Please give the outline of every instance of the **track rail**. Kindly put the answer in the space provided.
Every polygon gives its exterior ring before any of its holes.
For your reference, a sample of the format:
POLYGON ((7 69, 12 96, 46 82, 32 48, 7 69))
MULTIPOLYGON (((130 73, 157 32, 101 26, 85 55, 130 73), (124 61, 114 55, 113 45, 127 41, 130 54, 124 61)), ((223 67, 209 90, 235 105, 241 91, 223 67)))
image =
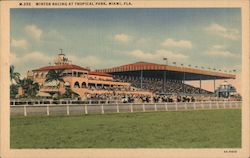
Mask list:
POLYGON ((160 103, 120 103, 98 104, 51 104, 29 105, 10 105, 10 112, 11 116, 40 116, 61 115, 71 115, 94 114, 117 113, 129 113, 138 112, 161 111, 173 111, 188 110, 223 109, 237 108, 241 108, 242 102, 240 101, 206 101, 201 102, 182 102, 160 103))

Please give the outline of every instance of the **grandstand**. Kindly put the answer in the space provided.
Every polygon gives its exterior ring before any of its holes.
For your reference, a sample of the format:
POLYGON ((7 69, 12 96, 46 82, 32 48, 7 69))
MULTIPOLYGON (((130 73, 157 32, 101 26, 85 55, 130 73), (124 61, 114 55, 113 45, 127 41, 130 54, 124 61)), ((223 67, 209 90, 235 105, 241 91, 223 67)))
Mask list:
POLYGON ((142 89, 151 91, 152 92, 160 94, 172 94, 195 95, 199 94, 206 95, 210 95, 214 94, 216 88, 215 85, 216 80, 221 79, 234 79, 237 77, 232 74, 228 74, 220 72, 211 71, 191 68, 174 66, 159 64, 143 62, 136 62, 138 63, 129 64, 111 68, 105 69, 95 70, 98 72, 112 74, 114 78, 119 81, 128 82, 132 84, 132 86, 142 89), (212 92, 202 89, 201 84, 203 80, 214 80, 214 92, 212 92), (186 84, 185 85, 185 81, 198 81, 200 86, 200 87, 196 87, 186 84))

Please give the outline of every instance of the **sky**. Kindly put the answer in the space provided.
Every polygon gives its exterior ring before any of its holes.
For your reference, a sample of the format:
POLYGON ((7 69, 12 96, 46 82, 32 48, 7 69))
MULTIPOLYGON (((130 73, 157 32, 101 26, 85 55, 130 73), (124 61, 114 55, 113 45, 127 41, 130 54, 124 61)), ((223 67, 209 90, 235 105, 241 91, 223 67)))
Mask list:
POLYGON ((207 68, 209 67, 228 71, 236 69, 239 74, 241 70, 241 13, 239 8, 203 8, 199 9, 191 8, 187 9, 181 8, 147 8, 135 9, 131 8, 115 9, 96 8, 70 9, 22 9, 11 9, 11 29, 10 36, 11 54, 10 52, 11 63, 15 66, 15 70, 25 76, 27 71, 33 69, 48 65, 53 62, 54 57, 59 53, 60 48, 74 64, 95 69, 107 68, 141 61, 164 64, 163 58, 167 56, 169 65, 172 65, 175 61, 177 66, 182 64, 207 68))

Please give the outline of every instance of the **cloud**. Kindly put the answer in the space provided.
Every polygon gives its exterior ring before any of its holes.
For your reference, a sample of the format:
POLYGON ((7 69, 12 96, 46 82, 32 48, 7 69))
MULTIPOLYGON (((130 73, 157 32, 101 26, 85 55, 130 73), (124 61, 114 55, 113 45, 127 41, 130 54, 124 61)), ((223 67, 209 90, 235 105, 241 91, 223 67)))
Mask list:
POLYGON ((43 32, 39 27, 33 24, 31 25, 24 26, 26 27, 24 29, 27 34, 32 38, 36 40, 40 40, 41 36, 42 36, 43 32))
POLYGON ((44 40, 52 42, 57 41, 65 41, 66 39, 66 37, 62 34, 56 30, 49 30, 48 32, 44 34, 44 39, 43 37, 44 40))
POLYGON ((208 50, 207 54, 214 56, 230 57, 237 57, 237 54, 230 51, 226 50, 226 46, 224 45, 214 45, 211 47, 212 48, 208 50))
MULTIPOLYGON (((53 66, 54 62, 54 59, 56 56, 47 55, 46 53, 37 51, 32 51, 34 52, 27 53, 23 55, 20 55, 20 56, 15 53, 11 52, 10 55, 10 61, 15 67, 16 71, 20 72, 23 78, 24 77, 25 77, 28 70, 32 70, 40 67, 47 66, 48 66, 50 62, 53 66)), ((68 55, 67 58, 72 61, 72 64, 74 64, 85 67, 89 67, 92 69, 96 67, 97 66, 104 64, 101 59, 97 57, 92 55, 80 56, 68 55)))
POLYGON ((225 49, 226 48, 225 45, 213 45, 212 48, 215 49, 225 49))
MULTIPOLYGON (((71 55, 69 55, 67 56, 69 60, 71 60, 73 64, 75 64, 85 67, 90 67, 91 69, 102 63, 102 60, 99 58, 95 56, 91 55, 89 55, 82 57, 71 55)), ((71 54, 73 54, 72 52, 71 54)))
MULTIPOLYGON (((123 59, 104 58, 99 56, 92 55, 80 56, 71 55, 67 55, 68 59, 72 61, 72 63, 83 67, 88 67, 92 70, 99 69, 108 68, 121 65, 121 64, 125 64, 128 62, 123 59)), ((72 54, 74 53, 69 53, 72 54)))
POLYGON ((238 40, 240 37, 239 31, 236 29, 231 28, 227 28, 221 25, 214 23, 209 26, 205 28, 205 32, 206 31, 212 34, 223 37, 227 39, 234 40, 238 40))
POLYGON ((144 44, 150 40, 145 38, 144 38, 140 38, 135 42, 138 44, 144 44))
POLYGON ((22 64, 37 63, 37 62, 42 63, 47 63, 47 64, 51 61, 51 57, 43 53, 38 51, 34 51, 34 52, 23 54, 25 55, 20 56, 16 56, 16 54, 12 53, 11 54, 11 58, 12 56, 11 62, 13 62, 13 64, 22 64))
POLYGON ((121 33, 122 34, 117 34, 114 36, 114 40, 120 42, 124 42, 125 43, 130 41, 132 37, 131 37, 128 35, 121 33))
POLYGON ((162 44, 162 46, 168 47, 172 47, 187 48, 192 48, 193 46, 191 41, 185 40, 179 40, 179 41, 169 38, 165 40, 162 44))
POLYGON ((28 42, 24 39, 17 40, 13 38, 12 40, 11 38, 11 47, 25 48, 27 48, 28 44, 28 42))
POLYGON ((16 54, 11 52, 10 53, 10 57, 9 55, 10 59, 10 63, 12 64, 15 64, 17 60, 16 54))
POLYGON ((235 54, 229 51, 221 50, 211 50, 207 53, 210 55, 218 56, 231 57, 235 57, 235 54))
POLYGON ((45 53, 37 51, 32 51, 34 52, 29 52, 25 54, 23 54, 19 56, 15 53, 11 52, 10 55, 10 62, 15 66, 15 70, 18 72, 20 72, 22 77, 26 77, 26 74, 28 70, 30 70, 38 68, 42 66, 45 66, 49 64, 49 62, 54 58, 50 56, 45 54, 45 53))
POLYGON ((141 50, 134 50, 128 53, 130 55, 138 59, 143 60, 158 60, 160 59, 161 61, 163 57, 166 57, 172 60, 172 59, 175 60, 186 59, 189 57, 180 53, 176 53, 162 49, 151 53, 152 52, 144 52, 141 50))
MULTIPOLYGON (((78 56, 74 55, 67 55, 66 57, 73 62, 71 63, 74 64, 84 67, 92 69, 91 70, 107 68, 114 67, 116 65, 126 64, 128 62, 123 59, 122 59, 104 58, 99 56, 93 55, 89 55, 81 56, 83 55, 78 56)), ((71 54, 77 54, 75 53, 68 53, 71 54)), ((81 54, 83 54, 82 52, 81 54)))

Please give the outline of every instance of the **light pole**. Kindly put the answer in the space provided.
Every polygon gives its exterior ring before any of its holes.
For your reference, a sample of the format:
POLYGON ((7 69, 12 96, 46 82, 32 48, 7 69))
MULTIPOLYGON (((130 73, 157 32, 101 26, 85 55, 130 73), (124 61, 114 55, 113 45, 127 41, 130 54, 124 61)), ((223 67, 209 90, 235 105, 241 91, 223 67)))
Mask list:
MULTIPOLYGON (((165 67, 164 73, 164 77, 163 88, 164 93, 165 93, 165 89, 166 81, 166 71, 167 71, 165 67)), ((168 65, 168 58, 164 57, 163 60, 166 61, 166 67, 168 65)))
POLYGON ((162 59, 166 61, 166 65, 168 65, 168 58, 164 58, 162 59))

